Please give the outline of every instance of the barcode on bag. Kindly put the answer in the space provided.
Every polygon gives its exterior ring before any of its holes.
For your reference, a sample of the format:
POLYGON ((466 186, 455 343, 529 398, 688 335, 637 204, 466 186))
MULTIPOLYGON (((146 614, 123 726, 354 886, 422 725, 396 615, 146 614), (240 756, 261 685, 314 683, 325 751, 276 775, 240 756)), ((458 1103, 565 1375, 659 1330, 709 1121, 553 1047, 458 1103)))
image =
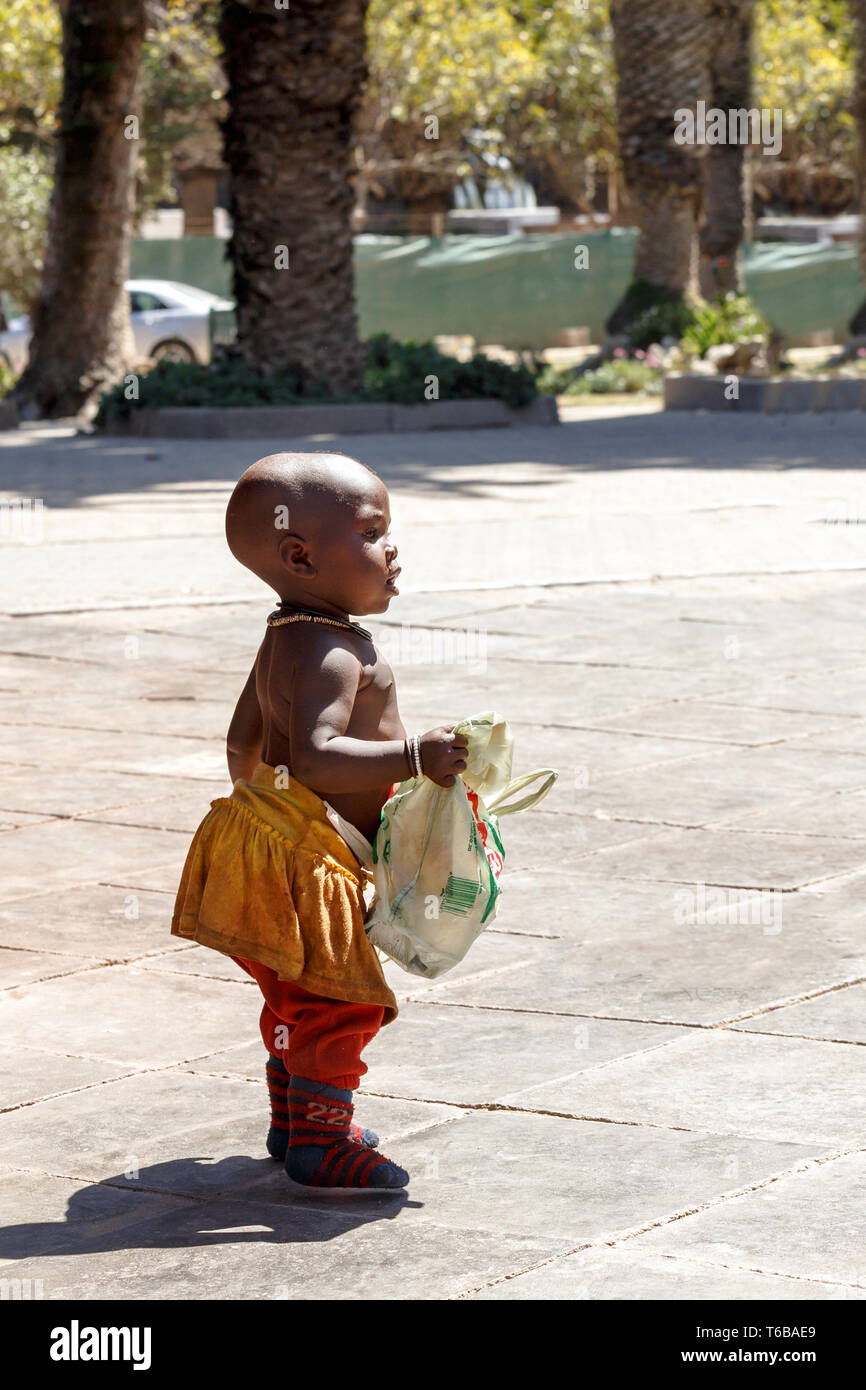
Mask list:
POLYGON ((480 891, 479 885, 475 880, 449 875, 445 888, 440 898, 440 905, 441 911, 464 916, 470 912, 480 891))

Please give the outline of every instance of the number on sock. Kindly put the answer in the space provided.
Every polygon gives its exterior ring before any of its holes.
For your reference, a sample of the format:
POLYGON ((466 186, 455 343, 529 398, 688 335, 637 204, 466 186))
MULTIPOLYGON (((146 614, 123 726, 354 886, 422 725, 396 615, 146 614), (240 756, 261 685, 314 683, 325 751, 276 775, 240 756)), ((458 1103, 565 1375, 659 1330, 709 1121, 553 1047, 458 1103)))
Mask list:
POLYGON ((322 1123, 333 1125, 345 1124, 345 1110, 328 1106, 321 1102, 309 1101, 307 1107, 307 1115, 310 1120, 320 1119, 322 1123))

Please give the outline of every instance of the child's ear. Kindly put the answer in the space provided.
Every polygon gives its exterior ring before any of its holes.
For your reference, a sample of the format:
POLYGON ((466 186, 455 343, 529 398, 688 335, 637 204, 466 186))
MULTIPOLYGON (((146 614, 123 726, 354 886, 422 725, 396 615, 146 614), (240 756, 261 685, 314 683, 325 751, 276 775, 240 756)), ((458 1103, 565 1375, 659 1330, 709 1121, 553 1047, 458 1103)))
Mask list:
POLYGON ((293 533, 288 533, 279 540, 278 551, 282 564, 288 572, 300 577, 309 578, 314 577, 318 571, 312 561, 306 542, 299 536, 293 533))

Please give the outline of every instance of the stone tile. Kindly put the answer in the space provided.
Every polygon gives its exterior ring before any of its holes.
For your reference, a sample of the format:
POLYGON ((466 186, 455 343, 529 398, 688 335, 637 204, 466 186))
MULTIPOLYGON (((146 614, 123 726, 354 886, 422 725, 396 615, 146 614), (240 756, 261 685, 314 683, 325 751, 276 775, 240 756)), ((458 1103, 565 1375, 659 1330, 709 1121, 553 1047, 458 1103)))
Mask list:
POLYGON ((431 980, 406 971, 403 967, 387 958, 382 960, 384 974, 398 1001, 436 993, 441 986, 460 980, 473 979, 502 971, 518 971, 531 962, 544 959, 547 944, 541 932, 545 929, 539 925, 539 935, 523 934, 532 927, 509 914, 495 918, 496 926, 489 928, 478 937, 463 960, 444 975, 431 980), (509 925, 517 929, 509 933, 509 925))
POLYGON ((825 836, 832 839, 858 841, 866 840, 866 791, 845 792, 841 791, 818 797, 808 797, 792 803, 781 803, 734 817, 723 825, 747 831, 764 831, 814 837, 825 836))
POLYGON ((802 799, 805 788, 811 794, 866 787, 866 762, 841 753, 793 748, 784 744, 773 747, 726 751, 649 770, 607 776, 590 785, 591 803, 586 809, 623 817, 686 826, 697 826, 725 820, 778 803, 802 799))
POLYGON ((26 654, 7 653, 0 653, 0 687, 6 695, 25 697, 32 695, 45 698, 49 695, 67 697, 73 687, 79 692, 83 690, 95 693, 105 686, 105 670, 100 666, 78 661, 48 660, 26 654))
POLYGON ((622 1233, 645 1221, 659 1220, 715 1199, 746 1184, 785 1171, 815 1153, 815 1146, 761 1141, 750 1138, 627 1126, 500 1111, 476 1111, 430 1132, 402 1140, 394 1154, 412 1176, 408 1194, 440 1222, 454 1229, 473 1227, 503 1233, 562 1238, 574 1243, 622 1233))
POLYGON ((363 1084, 374 1092, 470 1105, 492 1102, 534 1081, 591 1069, 610 1059, 654 1048, 685 1031, 645 1024, 536 1015, 529 1030, 526 1014, 437 1004, 429 994, 426 1001, 404 1004, 397 1019, 380 1032, 363 1053, 369 1069, 363 1084))
POLYGON ((762 1268, 765 1272, 849 1285, 859 1285, 861 1294, 866 1286, 866 1247, 863 1242, 862 1194, 866 1173, 866 1155, 858 1152, 821 1163, 659 1229, 647 1232, 629 1243, 642 1251, 762 1268))
POLYGON ((0 1168, 0 1261, 5 1279, 21 1278, 24 1267, 32 1262, 30 1279, 42 1279, 44 1298, 59 1298, 51 1283, 52 1261, 44 1259, 68 1249, 77 1253, 125 1249, 125 1230, 161 1212, 179 1211, 183 1205, 177 1199, 133 1190, 129 1186, 83 1185, 78 1181, 55 1176, 33 1169, 4 1168, 0 1168))
MULTIPOLYGON (((866 872, 843 872, 857 851, 866 765, 856 714, 866 715, 866 658, 857 666, 866 582, 820 569, 864 562, 859 529, 811 525, 843 499, 862 516, 866 493, 860 424, 844 416, 798 417, 795 465, 787 420, 730 416, 720 437, 716 420, 608 415, 550 429, 343 440, 394 484, 395 525, 408 586, 388 622, 477 628, 488 636, 487 667, 398 665, 401 711, 408 727, 425 727, 497 704, 516 729, 516 770, 554 764, 561 780, 543 809, 504 825, 509 852, 500 917, 454 972, 431 984, 389 967, 405 1009, 377 1041, 358 1112, 414 1175, 408 1197, 339 1200, 292 1187, 263 1152, 267 1110, 255 986, 226 978, 227 960, 171 938, 167 929, 187 840, 210 800, 224 789, 223 733, 272 601, 223 546, 222 515, 239 463, 231 442, 73 439, 70 433, 7 433, 0 463, 10 485, 46 498, 46 544, 4 552, 13 609, 101 605, 109 573, 120 609, 10 618, 0 625, 0 719, 6 719, 5 786, 16 792, 0 822, 10 875, 34 872, 0 907, 0 944, 63 960, 159 958, 22 986, 9 1040, 40 1038, 23 1048, 19 1085, 45 1060, 65 1075, 108 1076, 0 1119, 20 1164, 82 1174, 70 1182, 37 1172, 1 1195, 11 1223, 52 1228, 0 1240, 13 1272, 45 1277, 47 1297, 450 1297, 493 1285, 517 1296, 538 1277, 540 1298, 577 1286, 570 1266, 603 1270, 598 1296, 762 1298, 776 1288, 850 1290, 856 1271, 809 1271, 782 1223, 754 1224, 732 1256, 693 1249, 635 1249, 632 1241, 556 1259, 587 1239, 602 1243, 655 1220, 668 1238, 741 1200, 727 1194, 794 1168, 816 1150, 811 1125, 834 1129, 842 1108, 835 1060, 862 1053, 856 1008, 865 962, 866 872), (787 1142, 655 1125, 591 1121, 373 1094, 382 1078, 486 1093, 502 1052, 511 1072, 560 1094, 563 1074, 600 1086, 626 1076, 610 1104, 661 1106, 654 1068, 729 1039, 733 1050, 681 1078, 673 1100, 729 1122, 764 1118, 787 1142), (782 920, 696 925, 677 915, 676 884, 610 876, 614 862, 640 874, 663 853, 712 868, 721 838, 674 831, 732 817, 747 834, 737 845, 776 875, 824 862, 836 877, 783 896, 782 920), (517 546, 529 581, 657 576, 633 583, 466 589, 504 581, 517 546), (75 859, 31 818, 81 813, 75 859), (600 1038, 615 1051, 589 1068, 557 1070, 569 1032, 594 1059, 600 1038), (65 1205, 109 1200, 119 1202, 58 1236, 65 1205), (680 1026, 749 1016, 723 1036, 680 1026), (625 1055, 615 1050, 630 1033, 666 1041, 625 1055), (47 1020, 64 1038, 61 1060, 36 1030, 47 1020), (648 1069, 647 1095, 635 1093, 630 1067, 648 1069), (720 557, 738 576, 703 575, 720 557), (56 865, 80 873, 74 887, 53 875, 56 865), (771 851, 757 832, 783 832, 771 851), (127 1060, 107 1060, 121 1036, 127 1060), (786 1267, 771 1264, 776 1234, 786 1267), (114 1186, 82 1188, 95 1175, 114 1186), (111 1081, 112 1065, 135 1074, 111 1081)), ((814 1222, 810 1246, 842 1250, 856 1228, 854 1168, 839 1178, 840 1224, 814 1222)))
MULTIPOLYGON (((262 1043, 258 1037, 253 1040, 208 1054, 181 1066, 181 1071, 202 1075, 243 1078, 252 1081, 264 1083, 266 1053, 262 1043)), ((265 1098, 265 1114, 267 1103, 265 1098)))
POLYGON ((656 827, 637 821, 608 819, 549 812, 539 809, 533 809, 526 814, 505 819, 500 827, 506 854, 506 861, 512 869, 542 871, 545 867, 568 868, 571 864, 578 868, 600 850, 637 841, 643 844, 656 833, 656 827))
POLYGON ((646 708, 636 714, 622 715, 601 722, 606 728, 680 739, 687 744, 690 739, 744 745, 757 745, 776 742, 783 739, 802 737, 825 730, 832 732, 843 721, 841 716, 818 715, 807 712, 755 708, 696 699, 672 701, 646 708))
POLYGON ((466 1301, 607 1301, 611 1300, 708 1301, 784 1301, 866 1300, 866 1288, 765 1274, 689 1258, 634 1249, 632 1242, 620 1247, 588 1248, 546 1264, 536 1269, 466 1295, 466 1301))
MULTIPOLYGON (((7 768, 0 777, 0 818, 15 817, 23 826, 48 817, 89 816, 99 814, 102 819, 120 821, 124 808, 146 815, 147 809, 160 801, 171 801, 185 808, 195 806, 202 807, 198 818, 205 814, 212 799, 221 793, 212 781, 203 780, 180 787, 175 779, 91 768, 83 778, 76 764, 36 772, 26 768, 7 768)), ((140 819, 138 824, 157 824, 152 820, 140 819)))
POLYGON ((839 721, 830 729, 816 732, 792 742, 791 746, 796 748, 817 749, 825 749, 829 751, 851 753, 866 757, 866 719, 839 721))
MULTIPOLYGON (((405 1098, 377 1094, 378 1069, 373 1069, 364 1077, 357 1095, 356 1111, 359 1122, 375 1129, 382 1143, 391 1143, 407 1134, 429 1129, 452 1119, 461 1112, 452 1106, 425 1100, 415 1096, 405 1098)), ((257 1083, 258 1127, 252 1134, 250 1152, 257 1155, 261 1148, 264 1122, 268 1113, 268 1100, 264 1076, 266 1055, 260 1041, 256 1039, 183 1065, 181 1070, 195 1075, 245 1079, 257 1083)))
POLYGON ((95 958, 0 947, 0 990, 15 989, 44 980, 74 972, 99 962, 95 958))
POLYGON ((415 1218, 405 1198, 366 1196, 350 1210, 340 1194, 334 1194, 329 1209, 302 1205, 256 1206, 230 1200, 184 1203, 106 1237, 85 1237, 70 1253, 27 1259, 14 1267, 14 1277, 43 1278, 44 1297, 57 1299, 180 1300, 340 1300, 443 1300, 458 1295, 468 1282, 500 1278, 566 1247, 556 1236, 541 1239, 484 1230, 454 1229, 415 1218))
POLYGON ((515 876, 508 882, 500 919, 522 924, 545 923, 563 938, 549 944, 542 957, 519 970, 496 973, 465 983, 446 975, 436 993, 437 1000, 496 1008, 701 1024, 716 1023, 835 984, 861 978, 866 971, 866 948, 862 926, 864 906, 862 885, 823 894, 789 893, 752 903, 745 922, 738 911, 727 921, 694 925, 676 886, 553 874, 515 876))
MULTIPOLYGON (((18 811, 0 810, 0 831, 5 831, 28 825, 34 825, 39 824, 51 818, 48 814, 22 812, 18 811)), ((6 768, 7 772, 11 770, 6 768)))
POLYGON ((787 890, 866 867, 866 841, 807 835, 750 833, 745 823, 741 829, 668 830, 634 842, 604 848, 594 861, 593 872, 603 871, 616 878, 645 878, 666 882, 719 884, 746 888, 787 890))
POLYGON ((866 718, 866 667, 861 666, 843 671, 834 670, 831 675, 826 671, 809 676, 771 681, 756 689, 737 692, 730 696, 720 695, 717 702, 747 707, 752 706, 792 712, 807 712, 815 714, 836 714, 849 719, 855 717, 866 718))
POLYGON ((180 950, 169 950, 163 954, 151 956, 138 963, 141 969, 164 973, 174 973, 250 983, 250 976, 227 955, 213 949, 199 946, 188 947, 180 950))
MULTIPOLYGON (((281 1205, 322 1197, 320 1193, 297 1188, 265 1151, 269 1109, 260 1048, 257 1084, 243 1078, 243 1073, 199 1072, 189 1069, 142 1073, 0 1116, 0 1154, 9 1166, 48 1167, 53 1174, 185 1197, 217 1197, 281 1205)), ((358 1108, 359 1118, 376 1129, 386 1153, 398 1160, 403 1146, 419 1133, 430 1146, 432 1135, 464 1113, 454 1107, 366 1095, 358 1108)), ((242 1068, 248 1062, 236 1054, 228 1063, 242 1068)), ((208 1067, 222 1066, 219 1056, 204 1060, 208 1067)))
POLYGON ((0 721, 9 726, 32 724, 116 733, 126 730, 156 739, 172 736, 223 741, 236 701, 227 692, 225 698, 215 698, 203 693, 201 672, 190 671, 185 682, 181 677, 181 670, 173 666, 156 689, 145 691, 115 692, 111 704, 68 693, 60 708, 57 699, 28 699, 25 693, 0 698, 0 721))
POLYGON ((559 779, 545 801, 545 810, 562 810, 585 813, 590 784, 605 775, 712 753, 714 749, 705 742, 693 739, 663 736, 649 732, 642 734, 596 727, 586 728, 571 728, 560 725, 546 726, 514 720, 509 716, 509 723, 514 736, 514 775, 539 767, 553 767, 559 771, 559 779))
POLYGON ((708 1131, 720 1136, 748 1136, 768 1140, 787 1140, 830 1148, 862 1142, 866 1097, 856 1078, 866 1076, 866 1053, 854 1045, 725 1031, 703 1032, 671 1041, 667 1047, 608 1063, 603 1068, 507 1095, 503 1100, 531 1109, 629 1122, 708 1131))
POLYGON ((78 614, 74 625, 56 615, 17 619, 14 632, 14 653, 20 656, 33 656, 100 666, 122 685, 127 675, 139 668, 164 662, 173 669, 183 664, 214 672, 231 669, 246 659, 248 644, 243 642, 236 614, 233 633, 223 628, 218 648, 209 629, 203 627, 200 614, 195 631, 172 631, 164 625, 164 609, 128 608, 123 611, 123 624, 107 627, 105 613, 87 615, 95 622, 81 622, 78 614))
POLYGON ((104 967, 17 990, 0 998, 0 1030, 7 1042, 62 1049, 60 1043, 75 1038, 76 1052, 109 1061, 125 1061, 137 1067, 157 1066, 185 1060, 232 1043, 246 1031, 255 1033, 261 1005, 253 985, 145 970, 130 966, 104 967))
POLYGON ((108 887, 135 892, 157 892, 170 897, 169 912, 169 920, 190 840, 183 836, 178 836, 171 832, 165 833, 171 833, 178 844, 180 852, 179 857, 156 868, 125 868, 110 871, 101 881, 108 887))
POLYGON ((113 1064, 52 1052, 49 1048, 39 1049, 1 1047, 0 1052, 0 1090, 3 1111, 45 1098, 81 1089, 123 1075, 127 1069, 126 1064, 113 1064))
POLYGON ((772 1010, 737 1025, 738 1030, 787 1035, 794 1035, 853 1043, 866 1043, 866 985, 858 984, 834 991, 806 1001, 772 1010))
POLYGON ((107 881, 134 877, 136 866, 171 865, 167 877, 178 881, 186 849, 181 837, 169 832, 62 820, 9 831, 0 837, 0 899, 10 900, 49 886, 59 887, 89 880, 107 881))
POLYGON ((485 673, 473 676, 458 666, 395 667, 404 725, 431 727, 446 721, 458 720, 502 702, 502 690, 508 690, 508 721, 571 726, 583 725, 605 715, 623 712, 682 694, 698 693, 707 690, 711 682, 705 673, 696 671, 632 671, 625 668, 577 668, 554 663, 532 663, 533 681, 517 683, 515 661, 488 661, 485 673))
MULTIPOLYGON (((583 863, 576 872, 547 868, 540 872, 512 868, 507 862, 500 883, 502 890, 494 930, 545 932, 568 941, 583 940, 596 927, 619 928, 623 922, 641 923, 648 927, 656 924, 660 917, 671 918, 674 907, 671 886, 640 880, 624 880, 613 885, 607 877, 596 873, 596 861, 583 863)), ((479 948, 476 941, 471 952, 479 948)), ((451 973, 445 980, 454 980, 451 973)), ((486 939, 488 932, 479 941, 486 939)))
POLYGON ((179 790, 179 794, 92 813, 80 819, 95 822, 143 827, 182 833, 184 837, 183 843, 186 848, 195 831, 210 809, 212 801, 218 797, 231 795, 231 786, 220 787, 215 783, 199 782, 179 790), (193 786, 204 790, 194 790, 193 786))
POLYGON ((19 897, 16 901, 0 905, 0 946, 22 946, 64 955, 87 954, 114 961, 133 959, 153 950, 188 950, 188 943, 169 935, 174 898, 164 893, 136 892, 94 884, 19 897))
POLYGON ((166 777, 192 777, 223 782, 226 778, 225 748, 210 745, 199 738, 186 738, 165 734, 158 738, 125 731, 122 726, 115 730, 89 729, 85 730, 51 726, 35 725, 30 727, 14 726, 15 762, 37 764, 46 770, 41 779, 53 777, 55 768, 86 766, 93 771, 143 774, 166 777))

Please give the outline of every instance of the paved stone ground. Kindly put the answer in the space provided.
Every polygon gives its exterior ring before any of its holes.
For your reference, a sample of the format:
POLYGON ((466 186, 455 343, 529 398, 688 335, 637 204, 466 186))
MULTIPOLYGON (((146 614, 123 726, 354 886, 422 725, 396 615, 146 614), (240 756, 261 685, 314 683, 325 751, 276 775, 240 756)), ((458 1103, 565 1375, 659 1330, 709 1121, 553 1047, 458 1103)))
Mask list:
POLYGON ((558 429, 342 439, 338 445, 379 469, 391 487, 406 588, 377 632, 395 660, 406 724, 420 728, 495 705, 514 723, 518 771, 553 762, 562 777, 544 807, 505 823, 508 861, 501 915, 461 967, 432 986, 389 966, 402 1014, 372 1045, 358 1113, 414 1176, 405 1196, 329 1197, 292 1188, 263 1150, 266 1110, 255 988, 222 956, 169 938, 173 893, 190 835, 212 797, 226 790, 222 744, 228 717, 259 640, 269 596, 232 561, 222 542, 222 512, 233 479, 252 458, 285 442, 96 441, 56 426, 0 436, 0 487, 45 501, 41 544, 8 534, 0 550, 8 615, 0 621, 0 815, 3 1086, 0 1278, 41 1280, 45 1298, 863 1299, 866 1033, 866 649, 864 643, 866 477, 859 417, 692 416, 581 409, 558 429))

